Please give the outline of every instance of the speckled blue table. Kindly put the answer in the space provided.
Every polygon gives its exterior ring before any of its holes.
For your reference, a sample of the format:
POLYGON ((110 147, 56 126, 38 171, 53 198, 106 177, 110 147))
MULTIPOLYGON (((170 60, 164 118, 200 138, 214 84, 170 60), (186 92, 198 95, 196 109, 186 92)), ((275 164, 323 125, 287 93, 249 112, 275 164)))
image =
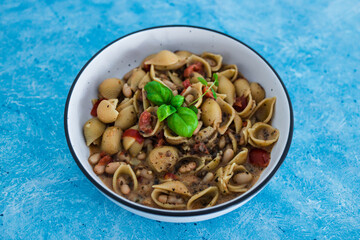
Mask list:
POLYGON ((255 1, 250 2, 230 1, 117 1, 97 0, 92 2, 86 1, 70 1, 41 3, 36 1, 3 1, 0 5, 0 94, 1 98, 0 145, 0 239, 21 238, 81 239, 85 238, 158 239, 278 239, 290 238, 303 239, 360 239, 360 149, 359 145, 360 107, 360 7, 359 1, 285 1, 275 0, 270 3, 255 1), (90 57, 103 46, 122 35, 144 28, 163 24, 188 24, 202 26, 222 31, 240 39, 255 49, 269 61, 283 79, 293 103, 295 120, 294 138, 288 157, 268 186, 252 200, 238 210, 216 219, 190 224, 175 224, 152 221, 129 213, 106 199, 86 178, 74 162, 66 144, 63 126, 63 112, 67 93, 77 73, 90 57))

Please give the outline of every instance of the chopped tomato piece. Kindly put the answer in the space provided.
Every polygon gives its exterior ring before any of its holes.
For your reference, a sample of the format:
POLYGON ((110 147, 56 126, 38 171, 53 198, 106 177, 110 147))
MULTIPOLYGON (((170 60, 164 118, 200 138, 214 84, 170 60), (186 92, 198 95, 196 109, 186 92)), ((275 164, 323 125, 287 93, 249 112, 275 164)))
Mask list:
POLYGON ((164 135, 164 130, 162 130, 156 135, 157 139, 157 143, 155 147, 157 147, 161 146, 165 144, 164 135))
POLYGON ((256 148, 255 148, 251 150, 249 154, 249 160, 252 165, 259 167, 267 167, 270 161, 270 153, 264 150, 256 148))
POLYGON ((139 131, 135 129, 127 129, 123 134, 122 138, 123 137, 130 137, 134 138, 137 142, 141 144, 142 143, 144 142, 144 138, 140 135, 139 131))
POLYGON ((97 110, 98 106, 102 100, 107 100, 104 98, 100 98, 102 99, 98 99, 94 104, 91 111, 91 115, 95 117, 97 117, 97 110))
POLYGON ((100 154, 100 156, 101 158, 109 154, 105 153, 107 152, 102 151, 100 154))
POLYGON ((143 68, 145 72, 149 72, 150 70, 150 66, 152 65, 148 64, 143 64, 143 68))
POLYGON ((203 92, 204 94, 206 92, 206 93, 204 96, 208 98, 210 98, 214 99, 214 96, 211 90, 209 90, 209 87, 205 86, 203 86, 203 92), (207 93, 206 90, 207 91, 208 91, 207 93))
POLYGON ((244 121, 242 125, 244 127, 248 126, 247 125, 247 121, 244 121))
POLYGON ((98 165, 102 166, 107 165, 110 161, 111 163, 112 159, 111 156, 107 155, 106 155, 100 159, 98 163, 98 165))
POLYGON ((140 131, 144 132, 145 133, 150 133, 154 130, 153 129, 151 125, 151 119, 152 115, 148 111, 144 111, 140 116, 139 121, 139 127, 140 131))
POLYGON ((235 102, 233 105, 234 109, 238 112, 242 112, 246 107, 248 103, 247 100, 247 98, 243 96, 239 97, 236 97, 235 102))
POLYGON ((164 177, 165 180, 170 180, 168 179, 177 180, 178 178, 175 174, 171 173, 166 173, 164 177))
POLYGON ((191 86, 190 80, 188 78, 182 82, 182 84, 186 90, 189 86, 191 86))
POLYGON ((200 62, 194 62, 196 63, 192 64, 185 69, 184 72, 184 77, 190 77, 194 71, 195 72, 203 73, 203 64, 200 62))

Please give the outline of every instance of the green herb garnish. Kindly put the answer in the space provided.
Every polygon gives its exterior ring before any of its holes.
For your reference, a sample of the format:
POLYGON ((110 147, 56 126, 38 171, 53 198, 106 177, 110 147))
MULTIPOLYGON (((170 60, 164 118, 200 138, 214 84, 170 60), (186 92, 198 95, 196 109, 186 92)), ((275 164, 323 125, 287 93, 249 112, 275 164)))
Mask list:
MULTIPOLYGON (((167 123, 170 129, 174 132, 180 136, 191 137, 198 125, 198 121, 197 116, 193 108, 181 107, 184 101, 184 97, 180 95, 174 96, 170 89, 158 82, 153 81, 146 84, 144 88, 147 93, 147 98, 153 103, 159 107, 157 111, 158 120, 163 121, 167 118, 167 123)), ((196 106, 195 108, 197 113, 196 106)))

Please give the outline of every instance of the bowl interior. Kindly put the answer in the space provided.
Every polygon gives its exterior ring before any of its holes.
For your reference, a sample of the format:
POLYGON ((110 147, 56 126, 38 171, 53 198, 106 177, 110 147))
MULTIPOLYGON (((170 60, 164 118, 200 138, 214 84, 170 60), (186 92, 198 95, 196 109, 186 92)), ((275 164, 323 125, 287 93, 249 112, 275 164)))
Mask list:
MULTIPOLYGON (((265 61, 249 48, 228 36, 204 29, 188 27, 163 27, 138 32, 116 41, 106 47, 90 60, 79 74, 71 92, 69 96, 67 113, 68 139, 74 153, 87 173, 100 185, 107 188, 96 175, 88 162, 89 150, 85 143, 82 130, 84 123, 91 118, 90 112, 92 107, 91 99, 97 98, 97 87, 104 79, 112 77, 122 78, 125 73, 138 66, 146 56, 164 49, 173 50, 187 50, 199 54, 205 51, 221 54, 225 63, 237 65, 240 72, 250 81, 259 82, 264 88, 266 92, 266 97, 277 97, 272 123, 280 132, 280 137, 272 151, 270 164, 263 172, 256 184, 242 196, 253 194, 253 190, 267 178, 277 167, 287 144, 291 129, 291 114, 290 105, 285 91, 278 77, 265 61)), ((109 194, 115 195, 109 188, 109 194)))

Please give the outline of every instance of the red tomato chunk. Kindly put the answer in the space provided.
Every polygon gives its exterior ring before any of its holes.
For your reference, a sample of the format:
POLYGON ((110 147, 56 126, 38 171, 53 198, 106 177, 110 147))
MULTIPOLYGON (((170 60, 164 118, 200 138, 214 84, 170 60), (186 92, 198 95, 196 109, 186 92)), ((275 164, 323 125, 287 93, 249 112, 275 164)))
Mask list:
POLYGON ((184 72, 184 77, 190 77, 194 71, 195 72, 203 73, 203 66, 201 62, 197 62, 193 64, 192 64, 185 69, 184 72))
POLYGON ((97 110, 98 106, 102 100, 107 100, 104 98, 100 99, 99 99, 95 102, 91 111, 91 115, 95 117, 97 117, 97 110))
POLYGON ((249 159, 251 164, 258 167, 262 167, 263 168, 268 166, 270 161, 270 153, 264 150, 256 148, 255 148, 251 150, 249 154, 249 159))
POLYGON ((153 129, 151 125, 151 113, 145 111, 140 115, 139 122, 139 127, 140 131, 144 132, 145 133, 150 133, 154 130, 153 129))
POLYGON ((144 142, 144 138, 140 135, 139 131, 135 129, 127 129, 124 133, 122 137, 130 137, 134 138, 137 142, 141 144, 142 143, 144 142))

